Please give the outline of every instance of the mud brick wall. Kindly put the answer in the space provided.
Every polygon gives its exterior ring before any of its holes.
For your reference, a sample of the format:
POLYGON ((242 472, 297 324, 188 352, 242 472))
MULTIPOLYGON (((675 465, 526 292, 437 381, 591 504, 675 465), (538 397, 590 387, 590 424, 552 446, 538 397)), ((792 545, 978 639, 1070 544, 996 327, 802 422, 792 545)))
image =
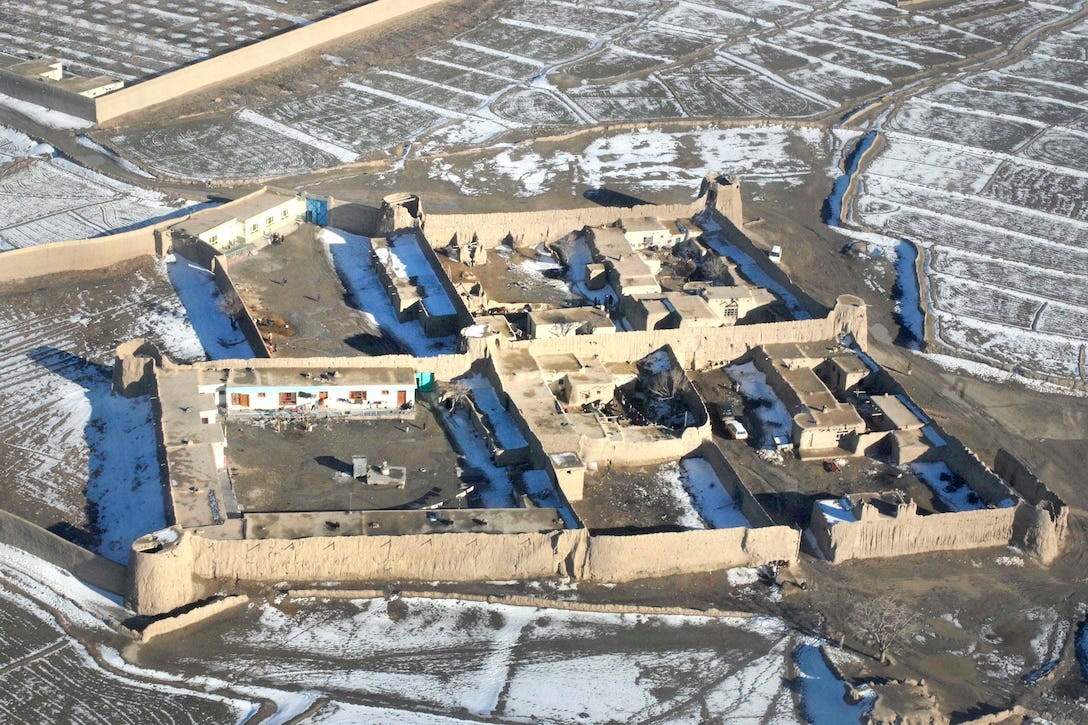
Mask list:
POLYGON ((1019 504, 1018 507, 916 516, 905 516, 867 521, 839 523, 829 527, 820 527, 813 518, 813 531, 829 559, 834 563, 850 560, 899 556, 936 551, 947 551, 1006 546, 1013 539, 1013 525, 1017 510, 1027 504, 1019 504))
POLYGON ((444 0, 374 0, 369 3, 326 19, 293 29, 273 37, 196 63, 135 84, 94 99, 97 122, 102 123, 184 97, 197 91, 237 79, 329 43, 400 17, 421 12, 440 4, 444 0))
POLYGON ((264 358, 270 358, 271 354, 257 325, 254 316, 238 291, 228 271, 223 255, 216 255, 212 260, 212 270, 213 278, 218 289, 232 309, 232 316, 237 322, 247 341, 257 357, 264 358))
POLYGON ((155 231, 163 229, 168 225, 164 223, 114 235, 81 240, 61 241, 12 250, 3 253, 3 263, 0 267, 0 283, 20 280, 58 273, 85 271, 108 267, 137 257, 157 254, 155 231))

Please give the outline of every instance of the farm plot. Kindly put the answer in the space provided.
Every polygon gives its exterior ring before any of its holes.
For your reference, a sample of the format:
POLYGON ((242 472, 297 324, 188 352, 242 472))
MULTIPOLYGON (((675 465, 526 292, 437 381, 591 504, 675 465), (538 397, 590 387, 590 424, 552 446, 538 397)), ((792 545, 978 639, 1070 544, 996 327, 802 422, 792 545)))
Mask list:
POLYGON ((651 131, 637 131, 609 135, 590 140, 578 151, 559 151, 545 157, 529 147, 507 148, 454 167, 451 163, 439 160, 429 162, 429 176, 456 184, 464 195, 484 195, 500 188, 517 196, 534 196, 549 190, 576 187, 600 188, 619 185, 637 191, 694 188, 706 172, 715 171, 740 175, 754 183, 794 183, 810 170, 793 152, 791 146, 799 143, 818 150, 822 142, 822 133, 816 129, 788 129, 783 127, 767 126, 670 133, 651 131))
POLYGON ((1084 285, 1083 278, 1070 271, 1052 270, 971 254, 966 254, 945 247, 931 257, 931 267, 935 272, 967 279, 983 280, 990 284, 1001 283, 1007 288, 1060 302, 1064 302, 1088 308, 1088 285, 1084 285))
POLYGON ((930 279, 931 293, 936 304, 943 309, 953 314, 999 323, 1007 324, 1025 329, 1032 330, 1034 318, 1041 308, 1041 302, 985 285, 942 275, 932 275, 930 279))
POLYGON ((1088 167, 1088 133, 1075 131, 1063 128, 1053 128, 1046 131, 1027 147, 1023 151, 1022 156, 1058 166, 1073 166, 1084 169, 1088 167))
POLYGON ((1088 223, 1088 166, 1080 173, 1065 173, 1061 171, 1018 164, 1007 164, 996 173, 986 195, 998 200, 1032 209, 1038 209, 1088 223))
POLYGON ((513 121, 519 121, 536 126, 576 125, 580 118, 569 107, 548 91, 532 90, 518 90, 504 95, 492 105, 492 111, 501 117, 513 121))
POLYGON ((35 158, 18 160, 0 170, 0 251, 67 239, 80 239, 137 227, 147 223, 150 219, 176 213, 161 194, 144 190, 109 178, 83 168, 61 158, 35 158))
MULTIPOLYGON (((169 131, 149 129, 132 135, 122 146, 154 167, 184 178, 268 178, 355 160, 346 150, 369 156, 410 148, 415 153, 437 153, 481 144, 510 129, 583 125, 614 121, 698 118, 802 118, 846 110, 861 100, 994 48, 1011 30, 995 27, 993 39, 956 26, 1019 5, 1011 2, 971 4, 964 12, 947 12, 947 8, 911 10, 872 0, 827 8, 787 1, 723 0, 713 3, 642 0, 620 3, 519 2, 504 5, 479 25, 407 57, 396 58, 341 81, 340 86, 253 102, 257 113, 273 122, 246 126, 239 117, 169 131)), ((925 136, 951 123, 966 127, 968 139, 992 139, 990 147, 1008 150, 1031 139, 1038 129, 1014 114, 977 117, 951 97, 898 116, 902 129, 925 136)), ((1073 108, 1048 103, 1039 114, 1071 113, 1073 108)), ((1017 111, 1027 113, 1023 99, 1009 99, 1017 111)), ((1054 71, 1054 78, 1073 79, 1072 71, 1054 71)), ((1041 5, 1043 18, 1063 13, 1041 5)))
POLYGON ((30 0, 22 3, 5 3, 0 9, 0 37, 7 53, 25 59, 47 57, 62 58, 72 63, 75 70, 135 80, 238 47, 319 18, 330 12, 346 9, 354 4, 343 0, 318 0, 306 3, 293 3, 289 10, 276 0, 194 0, 181 7, 160 7, 159 1, 100 0, 91 4, 69 0, 30 0))
POLYGON ((185 179, 242 178, 272 177, 335 166, 341 163, 334 155, 259 125, 232 117, 213 121, 198 121, 116 135, 110 138, 114 146, 125 149, 139 160, 142 165, 168 176, 185 179))
POLYGON ((505 22, 500 18, 488 21, 458 36, 454 43, 500 55, 507 55, 538 60, 550 64, 573 58, 589 49, 592 44, 591 39, 566 33, 561 29, 552 30, 526 26, 519 23, 505 22))
POLYGON ((682 117, 684 113, 668 88, 654 77, 612 83, 606 86, 581 86, 573 89, 568 93, 582 107, 599 121, 638 120, 682 117))
POLYGON ((1013 151, 1034 137, 1044 127, 1042 123, 978 112, 971 109, 948 106, 914 97, 902 107, 890 123, 890 128, 914 135, 996 151, 1013 151))
POLYGON ((110 395, 112 350, 118 342, 145 336, 176 360, 204 359, 203 351, 169 282, 152 263, 143 261, 105 273, 82 274, 75 285, 70 275, 37 279, 32 289, 9 290, 0 294, 0 378, 9 390, 20 391, 20 403, 11 407, 0 426, 0 479, 8 509, 123 563, 127 558, 129 543, 138 536, 163 526, 164 514, 150 401, 146 398, 127 399, 110 395))
MULTIPOLYGON (((279 123, 317 138, 355 150, 361 153, 395 144, 398 139, 408 137, 442 120, 444 116, 437 112, 418 107, 413 107, 354 88, 343 86, 334 90, 317 94, 304 98, 294 98, 262 106, 260 111, 279 123)), ((312 154, 310 147, 303 146, 302 150, 312 154)), ((299 165, 306 164, 304 156, 299 165)))
MULTIPOLYGON (((667 712, 682 722, 712 717, 774 721, 796 721, 795 700, 782 673, 798 642, 779 620, 761 617, 713 620, 695 617, 638 617, 543 610, 445 600, 404 598, 397 601, 292 602, 291 613, 266 605, 252 607, 228 623, 212 622, 194 638, 169 647, 151 643, 140 654, 167 667, 201 663, 225 677, 243 667, 249 677, 267 683, 319 689, 333 696, 374 701, 387 707, 411 705, 414 710, 551 723, 575 720, 641 722, 667 712)), ((842 685, 836 682, 822 694, 812 692, 814 709, 842 701, 842 685)), ((313 722, 325 721, 319 712, 313 722)))
MULTIPOLYGON (((1000 363, 1073 378, 1083 372, 1078 361, 1084 354, 1088 301, 1085 282, 1088 257, 1088 138, 1080 128, 1086 115, 1088 64, 1078 60, 1057 60, 1040 46, 1028 57, 1001 68, 959 78, 903 103, 885 124, 885 146, 862 173, 853 211, 855 219, 890 236, 904 237, 929 250, 926 268, 929 310, 937 338, 953 348, 974 352, 1000 363)), ((1051 18, 1055 11, 1047 8, 1040 17, 1051 18)), ((976 25, 981 30, 999 25, 976 25)), ((1071 32, 1082 32, 1083 22, 1071 32)))
POLYGON ((65 722, 168 723, 210 723, 241 720, 256 709, 255 703, 220 695, 209 695, 185 688, 150 680, 151 673, 137 670, 141 678, 128 677, 106 668, 93 658, 86 647, 57 623, 58 612, 68 626, 82 635, 93 635, 97 647, 103 645, 115 635, 102 621, 123 619, 129 614, 61 569, 17 549, 0 544, 0 671, 0 720, 12 723, 65 722))

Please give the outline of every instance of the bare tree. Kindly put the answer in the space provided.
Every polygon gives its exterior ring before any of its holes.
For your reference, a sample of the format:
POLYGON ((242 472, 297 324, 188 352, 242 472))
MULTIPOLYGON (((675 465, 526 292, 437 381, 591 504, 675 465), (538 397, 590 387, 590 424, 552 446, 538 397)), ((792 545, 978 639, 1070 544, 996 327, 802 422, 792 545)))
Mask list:
POLYGON ((728 263, 719 255, 712 253, 708 253, 703 259, 700 265, 701 275, 705 281, 723 284, 728 283, 732 281, 728 263))
POLYGON ((580 321, 572 320, 563 320, 551 326, 551 330, 552 336, 559 337, 581 334, 584 323, 580 321))
POLYGON ((653 374, 647 382, 647 390, 658 399, 665 400, 672 400, 680 395, 684 386, 684 372, 677 367, 671 367, 663 371, 653 374))
POLYGON ((471 406, 472 397, 472 389, 464 380, 453 380, 449 387, 445 389, 441 398, 441 402, 447 403, 451 411, 462 405, 467 406, 471 406))
POLYGON ((907 641, 920 631, 922 623, 921 617, 915 608, 888 595, 884 595, 873 598, 866 598, 859 601, 852 607, 852 617, 854 628, 858 630, 863 639, 878 649, 881 664, 886 664, 888 660, 888 653, 894 647, 907 641))

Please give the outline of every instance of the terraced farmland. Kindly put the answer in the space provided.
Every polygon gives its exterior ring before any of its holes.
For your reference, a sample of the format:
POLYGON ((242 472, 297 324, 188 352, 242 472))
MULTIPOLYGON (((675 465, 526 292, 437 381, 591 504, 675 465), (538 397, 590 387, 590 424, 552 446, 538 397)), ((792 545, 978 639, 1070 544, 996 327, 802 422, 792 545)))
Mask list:
MULTIPOLYGON (((942 8, 900 9, 880 0, 853 2, 755 2, 751 0, 652 0, 624 3, 513 0, 476 26, 410 55, 373 64, 337 57, 312 71, 334 75, 332 84, 298 93, 253 99, 243 113, 181 127, 170 126, 115 136, 113 141, 162 174, 186 178, 249 178, 286 174, 399 151, 406 141, 422 139, 428 151, 451 149, 544 128, 560 129, 613 122, 722 118, 826 120, 891 89, 973 61, 978 54, 995 53, 1039 25, 1060 20, 1067 12, 1055 5, 1021 5, 1013 0, 971 0, 942 8)), ((920 106, 918 123, 933 112, 953 120, 955 111, 920 106)), ((1032 131, 1013 122, 1007 133, 1032 131)))
POLYGON ((1088 136, 1083 127, 1088 117, 1088 25, 1082 21, 1047 38, 1027 57, 1000 68, 963 76, 903 102, 883 126, 883 149, 862 172, 853 220, 890 236, 907 238, 927 250, 926 278, 934 337, 949 347, 1009 367, 1068 378, 1084 376, 1088 324, 1088 136), (1060 60, 1053 52, 1075 57, 1060 60))
POLYGON ((160 73, 240 46, 314 20, 330 12, 351 7, 354 3, 337 0, 282 1, 262 0, 196 0, 180 6, 155 0, 100 0, 90 3, 67 0, 31 0, 0 5, 0 34, 5 54, 21 59, 60 58, 71 62, 74 70, 132 80, 160 73))

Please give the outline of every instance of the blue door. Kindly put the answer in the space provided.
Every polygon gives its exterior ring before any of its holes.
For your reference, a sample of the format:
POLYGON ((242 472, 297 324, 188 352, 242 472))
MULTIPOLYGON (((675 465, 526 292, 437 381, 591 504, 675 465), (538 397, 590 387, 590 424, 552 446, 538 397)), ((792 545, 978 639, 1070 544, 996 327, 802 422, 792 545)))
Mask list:
POLYGON ((308 222, 321 226, 326 226, 328 223, 328 200, 311 197, 307 197, 306 202, 306 218, 308 222))

